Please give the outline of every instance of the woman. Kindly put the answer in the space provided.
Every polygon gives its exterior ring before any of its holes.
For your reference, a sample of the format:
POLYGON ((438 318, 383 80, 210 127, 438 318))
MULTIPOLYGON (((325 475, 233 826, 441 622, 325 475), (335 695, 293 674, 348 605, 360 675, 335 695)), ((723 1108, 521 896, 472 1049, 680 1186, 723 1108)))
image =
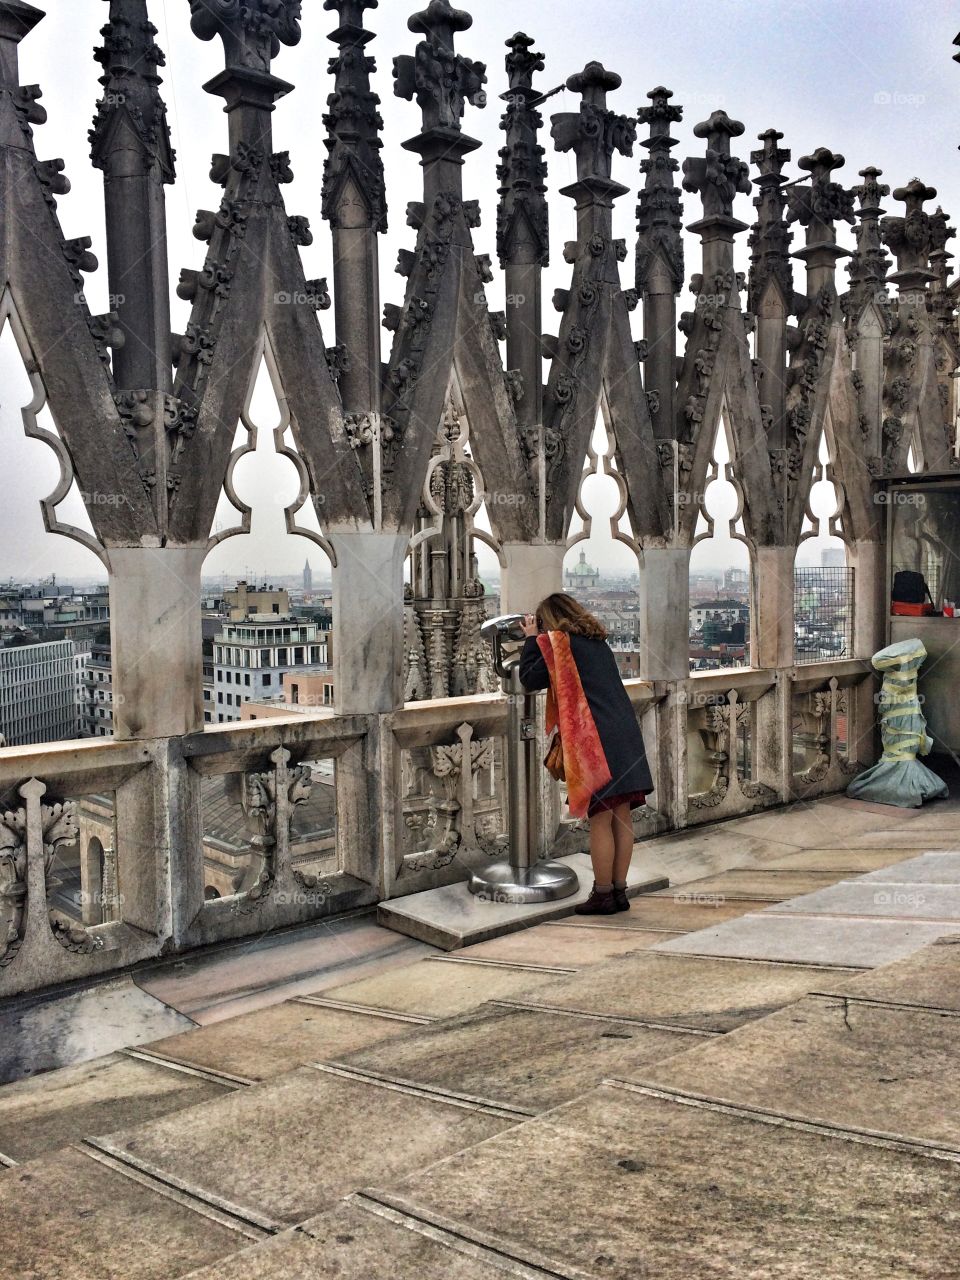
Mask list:
POLYGON ((519 666, 520 680, 527 690, 548 688, 547 730, 559 725, 571 816, 590 818, 590 850, 595 882, 590 897, 574 909, 577 914, 609 914, 630 909, 625 889, 634 840, 630 813, 653 789, 640 728, 601 623, 566 593, 555 593, 545 598, 523 624, 525 639, 519 666))

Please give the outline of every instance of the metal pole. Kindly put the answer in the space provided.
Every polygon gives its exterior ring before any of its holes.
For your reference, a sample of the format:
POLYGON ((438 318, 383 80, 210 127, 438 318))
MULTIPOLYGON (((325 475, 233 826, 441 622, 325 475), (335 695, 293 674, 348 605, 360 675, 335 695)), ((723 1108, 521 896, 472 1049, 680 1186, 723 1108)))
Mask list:
POLYGON ((537 862, 539 828, 537 797, 541 769, 539 741, 537 736, 534 696, 524 690, 519 677, 519 652, 504 653, 504 642, 518 639, 518 615, 506 615, 486 622, 481 630, 494 645, 494 666, 501 678, 502 690, 508 700, 506 746, 506 773, 508 834, 508 860, 497 862, 472 874, 467 888, 481 900, 517 904, 533 903, 561 899, 577 892, 579 883, 576 872, 564 863, 555 861, 537 862))

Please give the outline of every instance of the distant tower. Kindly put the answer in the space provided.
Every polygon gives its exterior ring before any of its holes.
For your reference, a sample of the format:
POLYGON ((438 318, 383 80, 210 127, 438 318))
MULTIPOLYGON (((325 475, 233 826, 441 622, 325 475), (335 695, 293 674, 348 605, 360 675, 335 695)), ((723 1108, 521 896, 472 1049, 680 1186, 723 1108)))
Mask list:
POLYGON ((308 559, 306 559, 303 571, 303 588, 305 595, 312 592, 313 585, 312 570, 308 559))

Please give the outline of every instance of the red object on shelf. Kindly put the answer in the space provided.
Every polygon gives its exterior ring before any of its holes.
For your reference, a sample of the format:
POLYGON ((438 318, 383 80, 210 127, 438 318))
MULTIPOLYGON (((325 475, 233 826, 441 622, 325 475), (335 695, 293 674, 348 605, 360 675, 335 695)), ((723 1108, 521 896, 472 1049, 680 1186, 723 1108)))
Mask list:
POLYGON ((910 603, 891 601, 891 614, 898 616, 930 616, 936 613, 934 606, 928 602, 920 603, 910 603))

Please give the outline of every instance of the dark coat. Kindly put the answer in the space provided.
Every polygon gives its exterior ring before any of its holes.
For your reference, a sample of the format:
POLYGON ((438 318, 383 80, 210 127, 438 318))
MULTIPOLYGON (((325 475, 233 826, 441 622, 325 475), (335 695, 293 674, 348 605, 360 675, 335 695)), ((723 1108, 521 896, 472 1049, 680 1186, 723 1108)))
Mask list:
MULTIPOLYGON (((636 791, 653 792, 653 782, 646 758, 643 740, 637 716, 621 678, 613 652, 605 640, 570 634, 570 648, 612 778, 608 784, 595 793, 594 799, 636 791)), ((534 636, 529 636, 522 647, 519 669, 520 680, 527 690, 546 689, 549 684, 548 668, 534 636)), ((575 744, 564 742, 564 751, 575 750, 575 744)))

